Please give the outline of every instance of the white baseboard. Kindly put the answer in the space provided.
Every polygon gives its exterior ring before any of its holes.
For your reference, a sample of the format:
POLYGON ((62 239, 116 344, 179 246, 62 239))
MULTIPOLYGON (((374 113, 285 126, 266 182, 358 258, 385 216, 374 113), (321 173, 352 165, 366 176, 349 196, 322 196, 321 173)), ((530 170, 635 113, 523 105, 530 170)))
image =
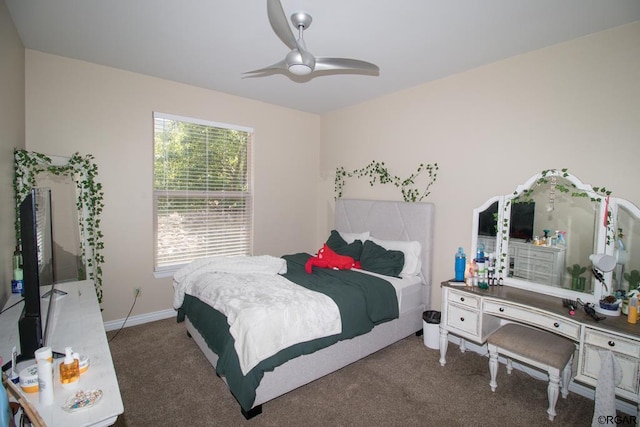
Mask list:
POLYGON ((125 319, 120 319, 107 322, 104 322, 104 326, 106 331, 116 330, 124 327, 128 327, 142 324, 154 321, 166 319, 171 317, 175 317, 177 314, 173 308, 165 310, 149 313, 128 317, 125 324, 125 319))
MULTIPOLYGON (((595 400, 595 389, 579 383, 572 381, 569 387, 569 391, 592 400, 595 400)), ((638 414, 638 406, 634 403, 616 398, 616 409, 624 413, 635 416, 638 414)), ((548 379, 547 375, 540 371, 513 361, 513 368, 522 371, 535 378, 540 380, 547 381, 548 379)), ((488 357, 488 352, 486 344, 481 346, 465 339, 465 346, 467 351, 472 351, 482 356, 488 357)), ((449 342, 459 345, 462 339, 449 333, 448 338, 449 342)), ((499 361, 506 364, 506 360, 501 357, 499 361)), ((488 370, 488 361, 487 368, 488 370)))

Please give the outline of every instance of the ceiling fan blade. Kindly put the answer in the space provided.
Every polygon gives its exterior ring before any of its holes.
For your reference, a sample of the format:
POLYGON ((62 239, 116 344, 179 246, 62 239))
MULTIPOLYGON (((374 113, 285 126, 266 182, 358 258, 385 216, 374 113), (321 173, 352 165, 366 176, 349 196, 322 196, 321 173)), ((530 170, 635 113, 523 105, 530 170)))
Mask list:
POLYGON ((377 65, 364 61, 352 59, 342 58, 316 57, 315 71, 349 70, 363 72, 378 75, 379 73, 379 68, 377 65))
POLYGON ((295 49, 298 48, 298 44, 286 17, 285 13, 279 0, 267 0, 267 9, 269 21, 274 31, 281 41, 291 49, 295 49))
MULTIPOLYGON (((288 69, 285 60, 282 60, 278 62, 267 67, 250 71, 245 72, 241 73, 244 75, 249 74, 256 74, 263 73, 271 71, 277 71, 284 70, 286 71, 288 69)), ((252 76, 247 76, 250 77, 252 76)))

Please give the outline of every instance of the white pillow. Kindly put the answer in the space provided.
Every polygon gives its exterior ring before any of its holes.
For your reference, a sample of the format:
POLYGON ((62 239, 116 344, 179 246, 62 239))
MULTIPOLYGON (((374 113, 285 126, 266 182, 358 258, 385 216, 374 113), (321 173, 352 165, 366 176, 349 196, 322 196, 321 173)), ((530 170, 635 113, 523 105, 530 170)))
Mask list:
POLYGON ((399 241, 381 240, 372 236, 368 239, 376 244, 388 250, 393 250, 402 251, 404 255, 404 265, 400 275, 402 277, 409 277, 417 275, 421 272, 421 243, 417 241, 399 241))
POLYGON ((360 240, 364 243, 368 238, 369 240, 370 232, 358 233, 350 233, 346 232, 338 231, 341 237, 345 240, 347 244, 353 243, 356 240, 360 240))

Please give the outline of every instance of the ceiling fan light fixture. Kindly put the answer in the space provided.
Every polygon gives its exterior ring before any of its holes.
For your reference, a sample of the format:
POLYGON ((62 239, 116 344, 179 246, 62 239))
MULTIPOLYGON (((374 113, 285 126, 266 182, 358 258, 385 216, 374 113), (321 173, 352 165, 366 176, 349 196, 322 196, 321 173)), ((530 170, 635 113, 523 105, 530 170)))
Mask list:
POLYGON ((313 70, 314 63, 313 58, 309 58, 310 55, 305 55, 307 56, 306 61, 302 53, 296 49, 291 50, 286 58, 286 63, 288 71, 292 74, 301 76, 310 74, 313 70))
POLYGON ((311 73, 312 69, 308 66, 304 64, 290 64, 288 68, 289 72, 295 75, 307 75, 311 73))
POLYGON ((297 40, 291 27, 288 23, 280 0, 267 0, 267 15, 272 28, 278 37, 290 50, 284 59, 273 65, 246 73, 256 77, 269 74, 276 71, 286 71, 292 75, 301 76, 309 75, 317 71, 342 71, 378 75, 379 69, 376 65, 363 61, 344 58, 316 57, 307 50, 303 35, 304 30, 308 28, 312 21, 312 17, 307 12, 296 12, 291 15, 291 23, 300 32, 297 40))

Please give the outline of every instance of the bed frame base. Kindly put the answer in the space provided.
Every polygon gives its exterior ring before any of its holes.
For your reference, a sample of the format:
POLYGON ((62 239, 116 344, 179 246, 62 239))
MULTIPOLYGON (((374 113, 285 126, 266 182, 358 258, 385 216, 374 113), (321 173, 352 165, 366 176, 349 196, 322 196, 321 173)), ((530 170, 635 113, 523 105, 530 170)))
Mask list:
POLYGON ((248 410, 250 411, 246 411, 242 408, 241 407, 241 412, 247 421, 248 420, 262 413, 262 405, 258 405, 248 410))
MULTIPOLYGON (((265 373, 260 385, 256 391, 256 398, 253 409, 246 411, 242 410, 243 416, 256 416, 262 412, 262 404, 323 376, 333 372, 383 348, 411 335, 422 332, 422 314, 425 306, 420 306, 402 315, 396 319, 379 325, 367 334, 339 342, 329 347, 319 350, 314 353, 297 357, 277 367, 273 371, 265 373)), ((185 321, 186 327, 195 342, 215 369, 219 357, 209 348, 204 339, 190 321, 187 315, 185 321)))

